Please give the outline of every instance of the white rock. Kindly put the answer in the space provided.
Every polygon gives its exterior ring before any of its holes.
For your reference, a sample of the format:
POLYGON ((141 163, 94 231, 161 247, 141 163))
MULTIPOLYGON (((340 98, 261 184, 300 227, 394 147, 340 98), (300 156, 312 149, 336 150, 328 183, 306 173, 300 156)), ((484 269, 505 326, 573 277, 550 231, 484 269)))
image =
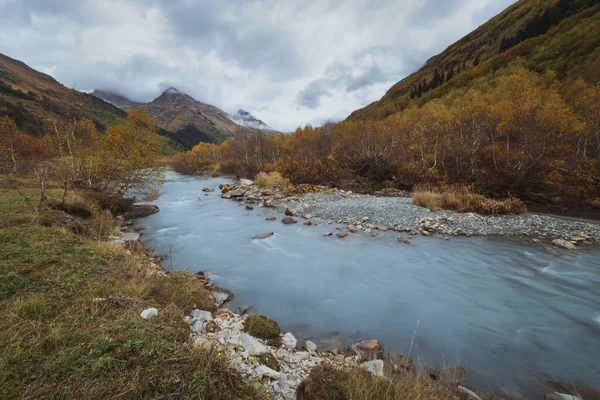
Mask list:
POLYGON ((295 348, 297 344, 297 340, 293 335, 293 334, 288 332, 282 337, 282 341, 286 348, 290 349, 291 350, 295 349, 295 348))
POLYGON ((262 355, 267 351, 266 346, 259 342, 253 337, 245 333, 241 333, 239 336, 239 340, 246 351, 251 355, 262 355))
POLYGON ((372 360, 374 361, 369 361, 364 363, 360 365, 360 368, 365 370, 371 373, 376 376, 380 377, 384 376, 383 369, 384 371, 384 364, 383 360, 372 360))
POLYGON ((259 378, 261 378, 265 376, 269 378, 270 379, 276 380, 280 379, 280 373, 264 365, 259 365, 258 367, 254 369, 254 371, 259 378))
POLYGON ((192 331, 196 333, 201 333, 205 326, 208 321, 212 320, 212 316, 210 312, 196 309, 190 313, 190 322, 192 326, 192 331))
POLYGON ((287 359, 288 362, 293 363, 299 363, 303 361, 303 360, 307 360, 310 356, 308 352, 298 352, 291 354, 287 359))
POLYGON ((245 186, 250 186, 254 184, 255 183, 251 180, 242 178, 242 179, 239 180, 239 184, 245 186))
POLYGON ((580 397, 568 394, 559 393, 555 392, 556 393, 549 393, 544 396, 544 400, 582 400, 580 397))
POLYGON ((155 308, 149 308, 144 310, 143 310, 140 315, 142 318, 147 320, 153 317, 158 315, 158 310, 155 308))
POLYGON ((309 351, 313 352, 317 350, 317 346, 316 344, 312 342, 307 340, 306 342, 305 340, 305 346, 304 346, 307 351, 309 351))
POLYGON ((553 245, 559 247, 564 248, 571 251, 577 251, 577 248, 570 242, 566 240, 562 239, 556 239, 552 241, 552 243, 553 245))
POLYGON ((244 325, 243 321, 239 321, 232 324, 232 328, 239 331, 243 331, 244 327, 244 325))

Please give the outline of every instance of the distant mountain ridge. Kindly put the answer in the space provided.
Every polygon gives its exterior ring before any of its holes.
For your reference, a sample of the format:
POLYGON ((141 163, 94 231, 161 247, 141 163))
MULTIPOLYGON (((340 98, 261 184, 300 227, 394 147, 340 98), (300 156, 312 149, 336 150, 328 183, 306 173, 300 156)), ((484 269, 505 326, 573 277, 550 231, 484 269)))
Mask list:
POLYGON ((192 147, 201 142, 219 143, 237 134, 248 134, 252 129, 267 130, 273 130, 267 124, 256 118, 246 111, 240 109, 234 116, 215 106, 198 101, 191 96, 171 86, 150 103, 140 103, 134 102, 123 96, 114 92, 105 90, 94 90, 94 95, 125 110, 136 105, 143 107, 148 114, 156 121, 158 126, 168 131, 173 132, 185 143, 187 147, 192 147))

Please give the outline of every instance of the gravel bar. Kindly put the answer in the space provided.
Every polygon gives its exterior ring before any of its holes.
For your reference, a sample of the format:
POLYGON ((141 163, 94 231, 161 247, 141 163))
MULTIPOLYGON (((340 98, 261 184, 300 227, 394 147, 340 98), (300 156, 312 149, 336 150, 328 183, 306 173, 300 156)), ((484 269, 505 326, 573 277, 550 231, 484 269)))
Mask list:
POLYGON ((331 194, 320 193, 308 194, 289 199, 281 205, 287 207, 296 207, 299 213, 309 213, 316 217, 332 222, 349 225, 349 229, 365 230, 374 229, 383 224, 391 229, 412 234, 452 236, 505 236, 547 240, 560 238, 579 243, 600 243, 600 224, 594 221, 586 222, 547 215, 543 215, 527 213, 519 215, 495 216, 486 216, 474 213, 461 213, 445 210, 433 212, 425 208, 409 204, 412 199, 404 197, 380 197, 368 195, 361 195, 339 192, 331 194))

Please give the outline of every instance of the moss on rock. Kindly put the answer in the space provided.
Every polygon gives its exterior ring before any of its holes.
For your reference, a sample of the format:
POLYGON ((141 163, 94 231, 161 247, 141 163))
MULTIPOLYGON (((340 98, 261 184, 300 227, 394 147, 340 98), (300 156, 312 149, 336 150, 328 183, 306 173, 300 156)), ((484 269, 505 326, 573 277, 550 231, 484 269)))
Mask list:
POLYGON ((244 327, 245 332, 257 338, 265 340, 269 345, 277 347, 281 346, 280 328, 276 322, 264 316, 255 314, 251 314, 244 323, 244 327))

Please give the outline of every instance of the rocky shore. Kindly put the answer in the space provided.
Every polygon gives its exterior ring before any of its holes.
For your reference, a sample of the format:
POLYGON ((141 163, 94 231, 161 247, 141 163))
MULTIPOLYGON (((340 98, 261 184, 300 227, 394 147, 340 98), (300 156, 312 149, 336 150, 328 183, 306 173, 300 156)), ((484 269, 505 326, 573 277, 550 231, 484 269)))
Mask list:
POLYGON ((546 215, 527 213, 518 215, 487 216, 474 213, 460 213, 444 210, 434 212, 422 207, 412 205, 409 197, 392 196, 382 193, 378 196, 357 194, 336 189, 323 188, 316 193, 288 196, 276 188, 262 189, 256 186, 252 181, 245 179, 233 184, 221 185, 222 197, 246 202, 247 208, 260 207, 275 207, 282 211, 288 210, 284 223, 293 223, 290 218, 301 216, 320 219, 329 224, 338 224, 339 237, 344 237, 348 234, 359 233, 375 235, 387 230, 403 233, 399 241, 408 241, 411 236, 421 235, 428 236, 435 235, 447 238, 454 236, 493 236, 522 238, 533 242, 544 241, 569 250, 574 250, 580 245, 600 243, 600 223, 586 222, 546 215))

